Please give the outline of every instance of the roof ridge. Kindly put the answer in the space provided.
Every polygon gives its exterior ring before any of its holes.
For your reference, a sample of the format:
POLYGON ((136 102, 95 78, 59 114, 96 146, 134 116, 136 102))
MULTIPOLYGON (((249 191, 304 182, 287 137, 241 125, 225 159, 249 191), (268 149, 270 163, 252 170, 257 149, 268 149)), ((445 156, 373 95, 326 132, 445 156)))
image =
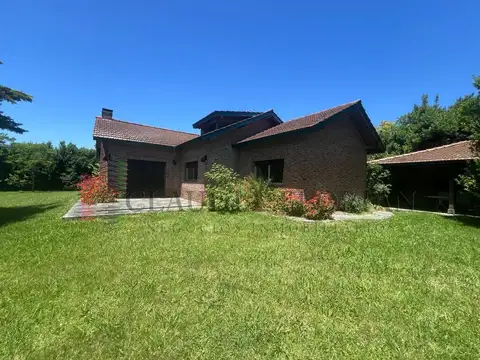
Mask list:
POLYGON ((409 156, 415 154, 427 152, 436 150, 449 147, 463 143, 467 142, 471 142, 471 140, 464 140, 456 142, 440 146, 416 151, 403 154, 391 156, 368 161, 372 163, 385 160, 393 159, 405 156, 409 156))
POLYGON ((293 121, 306 117, 310 116, 315 115, 322 112, 347 105, 353 105, 361 101, 362 100, 358 99, 357 100, 338 105, 328 108, 318 111, 308 114, 301 116, 285 121, 285 123, 293 121))
POLYGON ((122 120, 115 119, 103 118, 102 116, 98 116, 95 118, 99 119, 113 121, 129 124, 146 127, 162 130, 180 133, 191 135, 199 136, 198 134, 186 132, 184 131, 175 130, 148 125, 131 122, 122 120))

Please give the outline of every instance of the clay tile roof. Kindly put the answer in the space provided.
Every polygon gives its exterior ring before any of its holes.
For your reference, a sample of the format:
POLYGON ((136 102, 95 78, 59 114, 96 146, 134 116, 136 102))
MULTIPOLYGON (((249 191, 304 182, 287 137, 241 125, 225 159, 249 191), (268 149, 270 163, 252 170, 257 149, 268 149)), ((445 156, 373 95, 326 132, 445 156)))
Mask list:
POLYGON ((375 160, 369 161, 369 163, 386 164, 400 164, 415 163, 438 162, 456 161, 465 160, 471 160, 477 158, 471 148, 472 142, 467 140, 447 145, 409 153, 401 155, 393 156, 375 160))
POLYGON ((356 100, 356 101, 344 104, 331 108, 315 113, 294 119, 290 120, 247 138, 238 143, 243 143, 283 133, 285 133, 301 129, 306 128, 312 127, 328 119, 342 111, 360 102, 360 100, 356 100))
POLYGON ((93 134, 93 138, 102 138, 138 142, 159 145, 172 146, 176 146, 199 136, 195 134, 171 130, 150 126, 132 123, 118 120, 96 117, 93 134))

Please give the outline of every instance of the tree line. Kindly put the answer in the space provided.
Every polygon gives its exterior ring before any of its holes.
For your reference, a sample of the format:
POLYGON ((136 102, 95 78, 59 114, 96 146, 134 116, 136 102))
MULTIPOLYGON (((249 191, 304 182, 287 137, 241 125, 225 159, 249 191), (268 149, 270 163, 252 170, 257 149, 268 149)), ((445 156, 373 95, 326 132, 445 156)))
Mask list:
POLYGON ((0 190, 63 190, 74 189, 82 174, 90 174, 97 169, 97 163, 95 150, 83 147, 78 147, 71 143, 60 142, 58 146, 53 146, 52 142, 38 143, 26 143, 16 142, 4 134, 0 134, 0 190))

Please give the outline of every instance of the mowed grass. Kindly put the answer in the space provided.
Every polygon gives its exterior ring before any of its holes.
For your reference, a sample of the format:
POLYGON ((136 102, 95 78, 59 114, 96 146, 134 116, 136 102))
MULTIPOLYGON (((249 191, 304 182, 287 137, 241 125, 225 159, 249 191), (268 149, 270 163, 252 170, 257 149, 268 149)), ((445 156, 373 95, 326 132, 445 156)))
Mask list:
POLYGON ((434 215, 398 213, 390 220, 378 222, 355 222, 312 225, 257 213, 226 215, 197 211, 135 215, 105 220, 65 221, 60 218, 76 200, 76 193, 0 193, 0 358, 62 358, 111 359, 128 358, 204 359, 431 358, 478 358, 480 354, 480 222, 473 219, 454 219, 434 215))

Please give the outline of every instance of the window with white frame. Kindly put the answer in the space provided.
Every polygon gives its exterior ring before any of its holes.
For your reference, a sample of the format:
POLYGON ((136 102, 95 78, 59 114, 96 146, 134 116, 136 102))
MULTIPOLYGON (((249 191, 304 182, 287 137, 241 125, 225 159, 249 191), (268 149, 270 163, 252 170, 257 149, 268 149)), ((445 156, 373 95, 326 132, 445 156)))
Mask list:
POLYGON ((254 173, 256 177, 262 178, 270 181, 273 183, 283 183, 284 159, 276 159, 272 160, 258 161, 254 162, 254 173))

